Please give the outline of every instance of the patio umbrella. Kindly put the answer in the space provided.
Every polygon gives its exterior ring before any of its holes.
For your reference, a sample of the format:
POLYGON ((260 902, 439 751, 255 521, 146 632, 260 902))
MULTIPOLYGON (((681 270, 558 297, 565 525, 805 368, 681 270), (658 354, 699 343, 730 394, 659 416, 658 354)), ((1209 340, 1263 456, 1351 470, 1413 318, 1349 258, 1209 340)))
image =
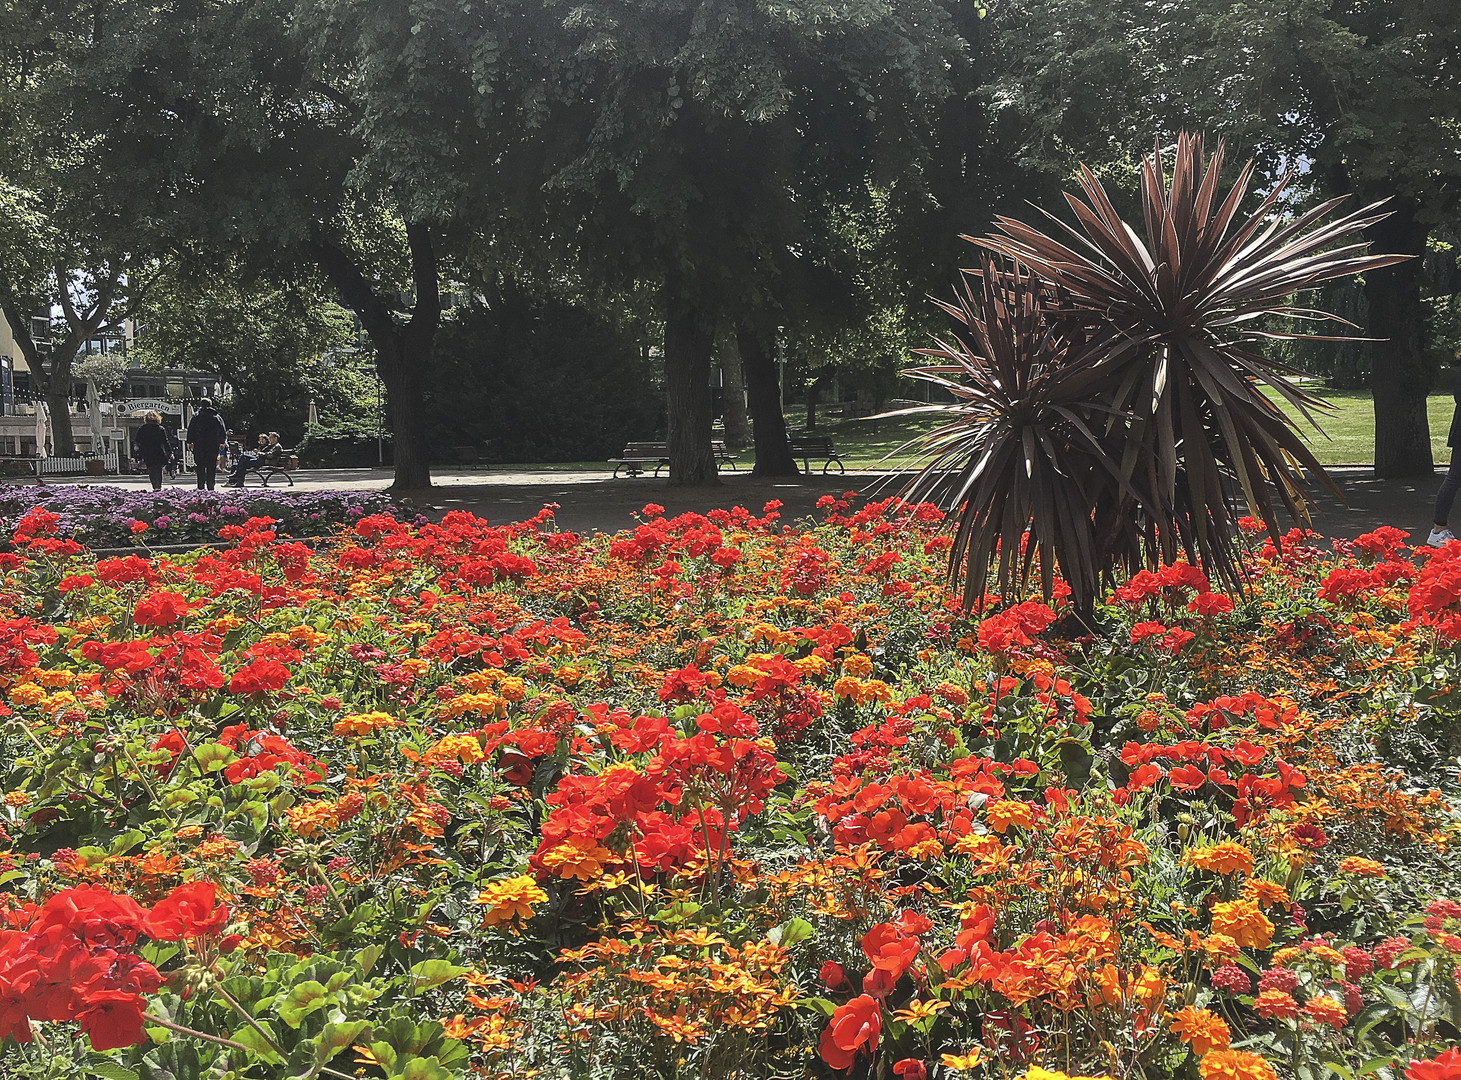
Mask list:
POLYGON ((100 455, 103 446, 101 407, 98 390, 94 381, 88 379, 86 383, 87 391, 89 427, 92 441, 91 446, 93 454, 100 455))
POLYGON ((319 423, 319 416, 315 401, 311 399, 308 404, 307 419, 307 424, 311 426, 317 426, 319 423))
POLYGON ((38 399, 35 404, 35 430, 36 452, 39 457, 46 458, 47 419, 45 403, 38 399))

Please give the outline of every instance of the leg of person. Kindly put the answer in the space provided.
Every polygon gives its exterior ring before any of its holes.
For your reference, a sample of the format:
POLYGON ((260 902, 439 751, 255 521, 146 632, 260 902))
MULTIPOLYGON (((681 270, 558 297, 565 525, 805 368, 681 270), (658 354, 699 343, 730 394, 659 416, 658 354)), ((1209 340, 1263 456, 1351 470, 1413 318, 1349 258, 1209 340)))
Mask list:
POLYGON ((206 488, 214 491, 216 484, 217 458, 211 455, 199 464, 203 472, 206 488))
POLYGON ((195 455, 195 461, 194 468, 197 478, 197 488, 201 490, 207 488, 206 476, 205 472, 206 468, 206 459, 195 455))
POLYGON ((148 461, 147 468, 153 491, 161 490, 164 463, 160 461, 148 461))
POLYGON ((1453 456, 1445 477, 1437 495, 1433 520, 1433 526, 1427 541, 1429 546, 1440 547, 1455 538, 1448 526, 1449 517, 1457 495, 1461 490, 1461 450, 1453 456))

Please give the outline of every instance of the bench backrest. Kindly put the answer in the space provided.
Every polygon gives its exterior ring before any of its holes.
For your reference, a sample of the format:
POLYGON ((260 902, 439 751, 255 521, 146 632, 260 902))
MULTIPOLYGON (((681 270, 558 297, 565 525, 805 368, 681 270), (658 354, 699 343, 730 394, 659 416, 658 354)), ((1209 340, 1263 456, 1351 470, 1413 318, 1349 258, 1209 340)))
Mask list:
POLYGON ((794 453, 804 452, 813 453, 824 453, 832 451, 832 442, 830 436, 822 435, 794 435, 789 437, 791 447, 794 453))
POLYGON ((667 453, 667 444, 663 442, 631 442, 626 444, 622 457, 639 457, 662 456, 667 453))

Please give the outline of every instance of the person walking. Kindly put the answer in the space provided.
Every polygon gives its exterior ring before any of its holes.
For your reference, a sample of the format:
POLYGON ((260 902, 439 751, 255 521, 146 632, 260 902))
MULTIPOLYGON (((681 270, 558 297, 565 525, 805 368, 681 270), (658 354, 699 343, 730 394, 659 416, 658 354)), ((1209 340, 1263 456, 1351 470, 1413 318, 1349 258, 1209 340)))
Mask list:
POLYGON ((1449 518, 1456 496, 1461 490, 1461 349, 1457 349, 1453 358, 1453 397, 1456 407, 1448 434, 1447 445, 1452 448, 1451 460, 1447 472, 1437 495, 1433 517, 1433 525, 1426 543, 1431 547, 1439 548, 1456 538, 1449 528, 1449 518))
POLYGON ((214 408, 211 399, 203 398, 199 400, 199 407, 188 426, 186 433, 186 443, 194 457, 198 489, 215 490, 215 485, 220 447, 224 444, 227 429, 224 420, 214 408))
POLYGON ((139 430, 135 439, 138 453, 147 470, 154 491, 161 490, 162 486, 163 471, 169 462, 170 454, 167 435, 162 426, 160 413, 154 411, 147 411, 144 424, 139 430))

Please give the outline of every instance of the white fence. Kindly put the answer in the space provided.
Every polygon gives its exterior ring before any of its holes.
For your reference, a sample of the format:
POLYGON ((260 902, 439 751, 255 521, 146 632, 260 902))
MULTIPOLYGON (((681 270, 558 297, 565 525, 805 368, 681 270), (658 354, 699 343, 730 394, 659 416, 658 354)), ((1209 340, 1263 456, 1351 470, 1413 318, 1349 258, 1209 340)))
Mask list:
MULTIPOLYGON (((51 475, 61 476, 68 475, 83 475, 87 473, 87 461, 92 459, 92 455, 62 455, 43 457, 40 462, 40 469, 42 476, 51 475)), ((107 473, 116 474, 118 470, 118 454, 115 448, 101 455, 107 473)))

